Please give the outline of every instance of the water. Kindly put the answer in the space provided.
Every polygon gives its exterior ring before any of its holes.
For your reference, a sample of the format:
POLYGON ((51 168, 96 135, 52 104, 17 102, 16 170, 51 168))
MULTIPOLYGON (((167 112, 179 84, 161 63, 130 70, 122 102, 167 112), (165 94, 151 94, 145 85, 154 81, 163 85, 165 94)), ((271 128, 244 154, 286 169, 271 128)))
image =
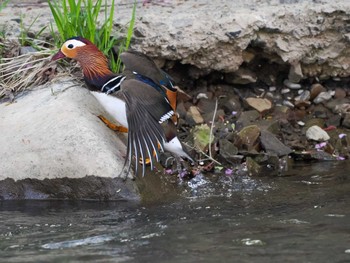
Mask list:
POLYGON ((182 186, 182 194, 170 200, 142 204, 127 202, 7 201, 0 203, 0 262, 7 262, 350 262, 350 185, 349 178, 350 164, 346 162, 338 163, 329 162, 320 164, 304 165, 298 167, 286 177, 270 178, 258 178, 221 176, 214 179, 203 178, 188 185, 182 186))

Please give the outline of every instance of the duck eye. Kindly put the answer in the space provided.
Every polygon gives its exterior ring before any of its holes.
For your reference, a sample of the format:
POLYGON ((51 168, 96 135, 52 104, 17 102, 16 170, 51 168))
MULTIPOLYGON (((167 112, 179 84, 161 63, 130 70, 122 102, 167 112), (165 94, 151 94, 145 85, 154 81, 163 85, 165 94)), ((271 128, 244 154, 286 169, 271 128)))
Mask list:
POLYGON ((75 46, 73 44, 69 44, 67 47, 70 49, 71 49, 75 46))

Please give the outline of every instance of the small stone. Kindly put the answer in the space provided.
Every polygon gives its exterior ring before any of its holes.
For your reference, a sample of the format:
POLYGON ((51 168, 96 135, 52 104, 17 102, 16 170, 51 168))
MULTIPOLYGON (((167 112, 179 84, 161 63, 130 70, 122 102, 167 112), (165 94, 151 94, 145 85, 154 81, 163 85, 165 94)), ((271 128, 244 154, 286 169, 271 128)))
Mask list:
POLYGON ((290 89, 288 88, 283 88, 280 93, 282 94, 286 94, 290 92, 290 89))
POLYGON ((248 110, 250 111, 246 111, 242 112, 238 119, 236 123, 237 129, 239 130, 244 127, 248 126, 256 122, 257 119, 259 119, 260 115, 256 110, 248 110))
POLYGON ((331 99, 335 92, 333 91, 326 91, 328 92, 323 92, 319 93, 317 97, 312 101, 316 104, 318 104, 324 102, 325 102, 331 99))
POLYGON ((299 121, 296 123, 300 126, 305 126, 305 123, 301 121, 299 121))
POLYGON ((311 102, 309 101, 297 100, 299 101, 295 101, 295 107, 299 108, 300 109, 304 109, 310 106, 311 104, 311 102))
POLYGON ((190 109, 189 107, 188 113, 192 118, 196 124, 200 124, 204 122, 204 120, 201 114, 196 106, 190 106, 190 109))
POLYGON ((326 122, 327 127, 332 126, 339 127, 341 124, 341 119, 342 119, 341 115, 337 114, 338 115, 334 115, 327 119, 326 122))
POLYGON ((330 138, 327 132, 323 130, 323 129, 316 125, 313 125, 315 126, 311 126, 306 132, 306 135, 307 139, 317 141, 326 141, 330 139, 330 138))
POLYGON ((256 125, 253 125, 245 127, 237 134, 240 139, 240 141, 241 147, 238 148, 242 149, 247 150, 249 151, 252 150, 255 146, 260 135, 260 128, 256 125))
POLYGON ((343 114, 350 113, 350 104, 346 103, 342 103, 344 104, 335 105, 334 109, 333 110, 334 113, 338 113, 343 114))
POLYGON ((318 84, 314 84, 311 86, 310 95, 310 100, 312 100, 318 96, 321 92, 325 92, 326 90, 321 84, 317 83, 318 84))
POLYGON ((284 156, 289 154, 293 151, 290 148, 285 145, 273 134, 268 131, 261 131, 260 139, 262 146, 268 154, 271 154, 279 156, 284 156))
POLYGON ((20 55, 24 55, 25 54, 38 52, 36 49, 31 46, 22 46, 20 49, 20 55))
POLYGON ((286 106, 290 108, 294 108, 294 104, 287 100, 284 100, 282 103, 283 106, 286 106))
POLYGON ((285 80, 284 80, 283 84, 287 87, 291 89, 300 89, 301 87, 301 85, 296 83, 291 82, 291 81, 287 79, 285 80))
POLYGON ((225 80, 227 83, 236 84, 245 84, 254 83, 257 81, 257 77, 255 73, 252 71, 248 69, 244 68, 240 68, 233 74, 229 73, 225 75, 225 80))
POLYGON ((276 91, 276 87, 275 86, 271 86, 270 88, 269 86, 269 91, 272 92, 276 91))
POLYGON ((272 108, 272 104, 270 100, 263 98, 255 98, 249 97, 251 98, 247 98, 246 101, 248 104, 250 106, 255 109, 259 112, 261 113, 269 110, 272 108))
POLYGON ((289 71, 288 78, 291 82, 296 83, 298 83, 303 77, 303 75, 301 67, 300 62, 295 62, 297 63, 292 63, 289 71))
POLYGON ((220 141, 219 139, 220 153, 220 154, 224 159, 230 163, 236 163, 237 159, 237 155, 238 151, 237 147, 231 142, 226 139, 221 139, 220 141))
POLYGON ((208 99, 208 95, 205 93, 198 93, 196 97, 196 99, 204 99, 202 98, 207 99, 208 99))
POLYGON ((337 99, 342 99, 346 97, 346 95, 347 95, 345 90, 340 88, 336 88, 335 91, 334 98, 337 99))
POLYGON ((295 97, 295 101, 309 101, 310 97, 310 91, 306 90, 304 90, 299 96, 295 97))
POLYGON ((343 116, 342 126, 346 128, 350 128, 350 113, 345 113, 343 116))

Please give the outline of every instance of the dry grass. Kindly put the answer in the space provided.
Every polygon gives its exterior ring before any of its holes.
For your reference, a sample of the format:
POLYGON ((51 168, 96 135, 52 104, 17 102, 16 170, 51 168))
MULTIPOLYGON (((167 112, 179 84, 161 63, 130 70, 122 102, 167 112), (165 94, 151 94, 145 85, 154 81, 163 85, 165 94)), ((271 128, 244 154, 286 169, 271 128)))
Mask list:
MULTIPOLYGON (((11 98, 18 93, 44 83, 50 79, 55 70, 56 64, 49 63, 52 51, 42 46, 40 51, 19 55, 11 54, 11 57, 2 58, 0 62, 0 98, 7 97, 11 98)), ((4 49, 10 49, 12 44, 13 49, 13 42, 7 41, 2 43, 4 49)))

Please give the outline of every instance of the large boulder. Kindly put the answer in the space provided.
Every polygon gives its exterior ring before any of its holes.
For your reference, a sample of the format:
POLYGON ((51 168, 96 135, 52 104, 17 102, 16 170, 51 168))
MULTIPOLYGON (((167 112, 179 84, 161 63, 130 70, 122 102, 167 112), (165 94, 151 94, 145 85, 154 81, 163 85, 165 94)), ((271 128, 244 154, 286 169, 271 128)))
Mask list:
POLYGON ((138 191, 133 181, 124 179, 120 173, 122 169, 126 147, 122 140, 123 135, 118 136, 101 122, 97 116, 101 114, 107 115, 89 91, 71 80, 56 79, 56 81, 45 88, 32 91, 24 96, 18 97, 12 104, 4 103, 0 104, 0 128, 1 132, 0 141, 0 199, 18 199, 27 198, 32 199, 55 198, 88 199, 138 199, 138 191))
MULTIPOLYGON (((348 25, 350 14, 350 0, 320 1, 304 0, 300 1, 254 0, 241 1, 223 0, 213 1, 199 0, 197 1, 161 1, 157 5, 152 4, 160 1, 151 1, 148 5, 138 7, 133 48, 146 53, 151 56, 191 65, 203 70, 203 72, 218 71, 229 73, 235 73, 244 63, 252 63, 256 59, 256 65, 267 63, 273 63, 282 64, 289 68, 289 77, 291 81, 296 82, 303 78, 313 76, 323 77, 350 76, 350 31, 348 25)), ((117 20, 124 25, 130 17, 130 10, 132 6, 126 4, 120 6, 117 20)))

